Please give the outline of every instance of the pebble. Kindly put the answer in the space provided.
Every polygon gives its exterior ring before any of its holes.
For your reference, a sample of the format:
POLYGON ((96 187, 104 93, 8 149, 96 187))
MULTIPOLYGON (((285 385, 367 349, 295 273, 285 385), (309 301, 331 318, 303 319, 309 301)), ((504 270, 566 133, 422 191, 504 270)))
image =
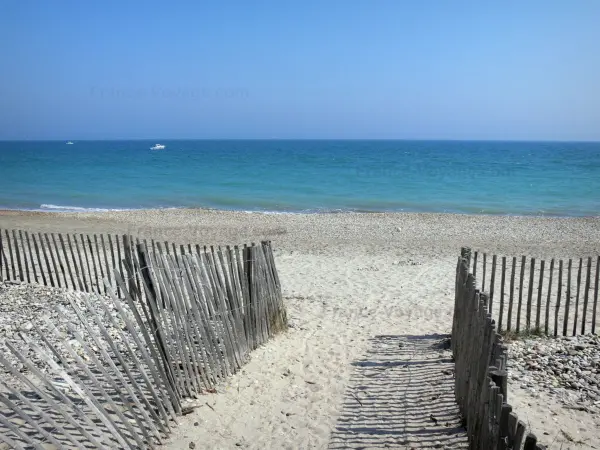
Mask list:
POLYGON ((551 395, 567 406, 583 406, 592 412, 600 412, 600 391, 598 387, 600 383, 600 337, 592 334, 573 337, 548 338, 544 337, 512 341, 508 342, 508 363, 509 379, 514 383, 518 383, 520 387, 535 396, 544 395, 551 395))

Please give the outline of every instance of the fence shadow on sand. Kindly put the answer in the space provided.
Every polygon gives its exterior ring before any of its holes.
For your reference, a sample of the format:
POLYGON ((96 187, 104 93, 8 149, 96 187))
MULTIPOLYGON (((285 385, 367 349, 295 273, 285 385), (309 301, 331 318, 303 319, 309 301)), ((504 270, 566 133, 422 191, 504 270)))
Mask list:
POLYGON ((353 363, 354 369, 344 400, 342 412, 329 442, 329 449, 426 448, 468 449, 466 432, 462 425, 454 395, 453 363, 449 346, 449 335, 383 335, 372 337, 369 349, 363 358, 353 363))

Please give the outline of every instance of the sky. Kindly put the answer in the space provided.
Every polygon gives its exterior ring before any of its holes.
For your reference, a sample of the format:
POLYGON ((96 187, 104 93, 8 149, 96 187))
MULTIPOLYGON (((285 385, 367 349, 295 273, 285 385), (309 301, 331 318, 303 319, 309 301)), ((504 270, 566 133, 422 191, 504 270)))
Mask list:
POLYGON ((138 1, 2 0, 0 7, 0 140, 41 139, 383 139, 600 140, 600 0, 541 0, 489 2, 456 0, 271 1, 171 2, 138 1))

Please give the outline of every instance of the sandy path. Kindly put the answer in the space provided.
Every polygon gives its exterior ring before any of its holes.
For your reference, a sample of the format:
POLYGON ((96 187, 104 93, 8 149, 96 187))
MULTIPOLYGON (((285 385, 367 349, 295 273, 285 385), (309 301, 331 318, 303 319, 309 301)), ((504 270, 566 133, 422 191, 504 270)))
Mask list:
POLYGON ((290 331, 254 352, 250 363, 215 394, 209 394, 201 399, 204 406, 185 418, 166 448, 183 448, 193 441, 199 448, 379 448, 405 448, 409 443, 415 448, 429 448, 431 442, 456 443, 460 449, 460 433, 456 436, 457 408, 450 400, 453 375, 441 373, 452 366, 447 354, 440 358, 440 352, 430 347, 442 338, 435 333, 449 333, 452 315, 453 258, 443 265, 433 261, 416 261, 400 265, 395 258, 371 257, 366 265, 362 257, 342 257, 279 254, 278 260, 291 327, 290 331), (360 392, 361 377, 371 377, 369 361, 377 365, 392 364, 379 379, 370 379, 372 393, 360 392), (375 396, 356 411, 348 401, 352 393, 375 396), (423 402, 431 403, 442 424, 437 425, 429 419, 429 409, 422 409, 423 402), (404 363, 411 365, 412 377, 407 377, 402 372, 404 363), (416 329, 423 340, 409 339, 416 329), (379 411, 386 396, 387 412, 379 411))

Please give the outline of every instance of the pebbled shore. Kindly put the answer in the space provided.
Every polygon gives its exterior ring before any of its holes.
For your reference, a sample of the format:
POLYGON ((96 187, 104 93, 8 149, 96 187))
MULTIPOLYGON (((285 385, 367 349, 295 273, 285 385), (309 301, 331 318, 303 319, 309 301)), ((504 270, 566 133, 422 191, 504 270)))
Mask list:
POLYGON ((530 392, 533 396, 543 401, 545 396, 552 396, 566 406, 587 411, 596 414, 600 413, 600 336, 594 335, 585 336, 529 339, 511 342, 509 346, 509 365, 511 382, 530 392))

